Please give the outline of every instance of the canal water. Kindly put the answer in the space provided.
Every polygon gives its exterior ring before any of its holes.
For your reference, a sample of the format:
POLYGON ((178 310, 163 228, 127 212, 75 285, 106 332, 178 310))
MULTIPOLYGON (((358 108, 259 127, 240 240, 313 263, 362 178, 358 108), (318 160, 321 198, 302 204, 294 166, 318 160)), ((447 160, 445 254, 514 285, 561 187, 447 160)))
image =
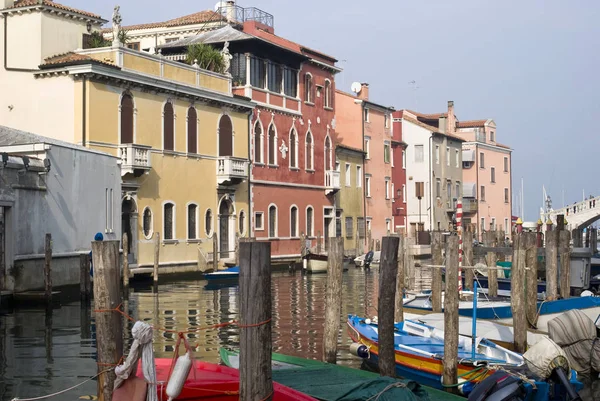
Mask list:
MULTIPOLYGON (((23 308, 0 313, 0 400, 37 397, 59 391, 77 384, 97 373, 94 316, 89 306, 81 305, 75 293, 76 300, 63 299, 60 306, 47 313, 45 309, 23 308)), ((166 330, 187 331, 228 322, 239 319, 239 289, 237 285, 210 287, 206 281, 186 278, 171 280, 159 285, 157 295, 148 287, 135 287, 130 290, 129 299, 124 305, 130 316, 166 330)), ((326 274, 303 274, 300 270, 294 271, 275 271, 272 276, 273 315, 272 320, 273 352, 320 360, 322 351, 325 307, 326 274)), ((377 315, 378 269, 367 271, 350 266, 343 275, 341 329, 339 341, 338 363, 360 368, 360 360, 348 353, 349 338, 344 327, 347 313, 377 315)), ((239 330, 234 324, 225 327, 205 329, 186 335, 195 352, 195 358, 205 361, 219 363, 218 347, 237 347, 239 343, 239 330)), ((178 335, 162 330, 154 330, 155 357, 171 359, 178 335)), ((90 381, 70 392, 55 398, 62 400, 76 400, 81 396, 96 394, 96 381, 90 381)), ((133 322, 128 322, 126 333, 126 347, 131 343, 130 332, 133 322)))

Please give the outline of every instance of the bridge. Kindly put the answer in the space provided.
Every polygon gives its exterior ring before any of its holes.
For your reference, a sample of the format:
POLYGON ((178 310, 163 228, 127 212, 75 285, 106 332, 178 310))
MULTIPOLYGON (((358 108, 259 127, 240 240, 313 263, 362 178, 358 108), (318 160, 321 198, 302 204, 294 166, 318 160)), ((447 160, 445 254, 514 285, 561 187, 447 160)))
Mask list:
POLYGON ((546 222, 550 219, 555 226, 557 223, 557 216, 563 214, 566 221, 566 228, 570 230, 582 229, 590 225, 600 219, 600 196, 592 198, 558 209, 551 209, 546 212, 542 208, 540 212, 544 231, 546 227, 546 222))

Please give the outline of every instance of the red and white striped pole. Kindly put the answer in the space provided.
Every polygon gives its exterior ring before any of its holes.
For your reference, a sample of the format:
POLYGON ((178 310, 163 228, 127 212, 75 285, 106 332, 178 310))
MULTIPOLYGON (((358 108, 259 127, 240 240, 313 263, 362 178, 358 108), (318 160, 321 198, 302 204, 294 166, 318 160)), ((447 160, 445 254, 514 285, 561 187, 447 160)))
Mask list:
POLYGON ((459 248, 458 252, 459 262, 458 278, 459 282, 458 285, 459 291, 462 291, 462 269, 461 269, 463 258, 463 249, 462 226, 462 200, 458 200, 457 204, 456 219, 456 226, 459 242, 459 248))

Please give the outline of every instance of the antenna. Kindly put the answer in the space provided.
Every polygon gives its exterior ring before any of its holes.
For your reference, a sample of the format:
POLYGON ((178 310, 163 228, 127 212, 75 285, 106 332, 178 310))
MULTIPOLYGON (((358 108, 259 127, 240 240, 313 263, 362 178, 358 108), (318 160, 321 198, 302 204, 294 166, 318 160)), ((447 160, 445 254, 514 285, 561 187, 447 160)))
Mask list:
POLYGON ((224 1, 219 1, 215 4, 214 8, 215 12, 219 12, 219 10, 225 10, 226 4, 226 2, 224 1))
POLYGON ((351 91, 358 95, 362 89, 362 85, 358 82, 353 82, 351 86, 351 91))

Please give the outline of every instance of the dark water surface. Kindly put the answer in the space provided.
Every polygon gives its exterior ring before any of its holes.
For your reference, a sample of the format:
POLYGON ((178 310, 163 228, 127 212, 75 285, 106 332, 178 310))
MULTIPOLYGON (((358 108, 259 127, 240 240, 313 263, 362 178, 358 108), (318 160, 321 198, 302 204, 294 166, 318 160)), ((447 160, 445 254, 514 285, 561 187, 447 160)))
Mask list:
MULTIPOLYGON (((0 400, 10 400, 15 397, 24 398, 43 396, 73 386, 96 374, 96 348, 92 308, 83 306, 78 301, 64 303, 50 313, 43 309, 15 309, 0 316, 0 400)), ((206 280, 180 280, 159 284, 158 296, 149 288, 131 289, 129 299, 124 305, 130 316, 164 329, 182 331, 228 322, 239 318, 239 286, 208 288, 206 280)), ((316 359, 321 359, 325 305, 326 274, 311 275, 286 271, 273 273, 272 280, 273 310, 273 351, 285 354, 316 359)), ((346 349, 350 341, 345 329, 345 320, 348 313, 376 315, 378 269, 367 272, 352 266, 343 275, 341 319, 343 323, 339 341, 338 363, 358 367, 361 361, 350 355, 346 349), (365 299, 365 287, 368 295, 365 299)), ((239 346, 239 329, 232 325, 187 334, 188 341, 195 349, 195 357, 208 362, 219 362, 218 349, 222 346, 235 347, 239 346)), ((178 335, 157 329, 154 336, 155 357, 172 358, 178 335)), ((96 381, 91 381, 70 392, 51 399, 62 400, 76 400, 79 396, 96 394, 96 381)), ((126 348, 130 342, 130 331, 133 323, 129 322, 125 332, 126 348)))

